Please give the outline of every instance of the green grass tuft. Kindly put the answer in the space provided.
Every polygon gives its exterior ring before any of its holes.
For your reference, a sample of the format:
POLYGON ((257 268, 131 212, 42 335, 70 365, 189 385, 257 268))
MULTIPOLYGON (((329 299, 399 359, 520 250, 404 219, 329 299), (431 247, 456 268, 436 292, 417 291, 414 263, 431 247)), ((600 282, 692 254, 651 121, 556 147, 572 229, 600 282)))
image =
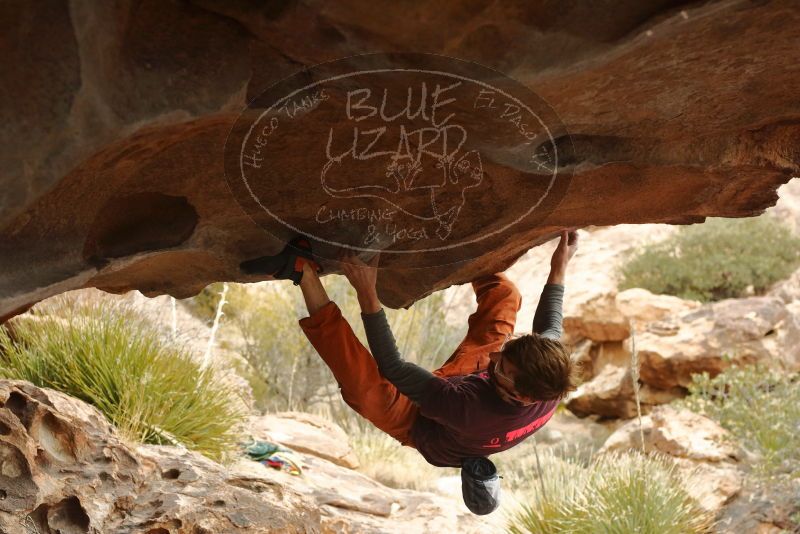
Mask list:
POLYGON ((226 453, 233 451, 238 440, 235 428, 243 422, 245 415, 210 370, 202 371, 189 354, 163 340, 155 327, 131 309, 122 305, 95 305, 70 303, 62 299, 49 314, 20 318, 14 321, 10 332, 0 327, 0 377, 27 380, 38 386, 55 389, 94 405, 129 439, 152 444, 180 444, 216 460, 224 459, 226 453))
POLYGON ((542 480, 530 483, 529 499, 510 517, 508 530, 513 534, 599 533, 618 534, 678 534, 711 532, 713 518, 706 512, 702 511, 681 485, 679 478, 671 461, 662 457, 634 452, 598 456, 588 466, 550 450, 542 452, 542 480))

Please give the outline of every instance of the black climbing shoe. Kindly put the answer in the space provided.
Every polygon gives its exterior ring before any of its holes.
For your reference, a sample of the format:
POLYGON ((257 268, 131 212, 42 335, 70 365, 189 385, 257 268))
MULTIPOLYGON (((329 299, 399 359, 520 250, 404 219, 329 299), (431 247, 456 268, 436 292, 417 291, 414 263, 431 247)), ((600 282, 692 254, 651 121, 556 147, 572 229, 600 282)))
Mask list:
POLYGON ((303 265, 308 262, 317 273, 322 272, 323 268, 314 259, 309 239, 303 236, 297 236, 291 240, 279 254, 272 256, 265 256, 242 262, 239 267, 245 274, 267 274, 281 280, 292 280, 295 285, 299 285, 303 275, 303 265))

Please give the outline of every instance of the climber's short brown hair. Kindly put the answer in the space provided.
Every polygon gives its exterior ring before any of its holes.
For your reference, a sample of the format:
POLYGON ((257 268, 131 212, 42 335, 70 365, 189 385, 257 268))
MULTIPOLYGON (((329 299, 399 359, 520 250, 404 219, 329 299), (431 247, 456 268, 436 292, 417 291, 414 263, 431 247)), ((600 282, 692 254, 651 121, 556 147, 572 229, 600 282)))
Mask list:
POLYGON ((576 389, 578 382, 578 366, 571 358, 569 350, 559 341, 533 333, 510 339, 504 346, 502 350, 503 356, 513 363, 517 369, 514 381, 515 391, 521 395, 537 400, 547 400, 562 399, 570 392, 576 389))

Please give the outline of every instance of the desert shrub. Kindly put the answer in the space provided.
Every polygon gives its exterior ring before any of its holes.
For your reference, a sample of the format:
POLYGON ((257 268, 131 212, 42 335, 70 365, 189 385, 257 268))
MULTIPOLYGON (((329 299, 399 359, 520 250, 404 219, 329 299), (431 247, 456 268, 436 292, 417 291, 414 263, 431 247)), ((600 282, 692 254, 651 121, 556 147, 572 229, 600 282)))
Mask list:
POLYGON ((178 444, 219 460, 235 447, 238 437, 235 431, 245 418, 231 394, 215 377, 211 369, 202 370, 187 352, 163 339, 155 326, 129 307, 119 304, 74 304, 63 298, 52 306, 59 308, 69 307, 68 313, 61 309, 14 320, 10 331, 0 327, 0 377, 27 380, 38 386, 55 389, 94 405, 129 439, 152 444, 178 444))
MULTIPOLYGON (((239 360, 234 362, 233 367, 236 373, 247 381, 252 392, 253 400, 253 407, 258 411, 263 413, 270 410, 270 387, 259 372, 252 367, 249 362, 239 360)), ((237 350, 237 347, 226 347, 232 350, 237 350)))
POLYGON ((800 477, 800 449, 797 445, 797 434, 800 427, 800 377, 796 375, 786 375, 758 366, 731 367, 712 379, 708 373, 694 375, 689 388, 689 396, 680 403, 692 410, 710 417, 731 432, 736 441, 757 455, 758 459, 754 466, 756 474, 769 477, 774 475, 787 474, 796 478, 800 477))
POLYGON ((539 443, 537 439, 544 430, 540 430, 538 434, 528 439, 516 446, 491 457, 503 479, 502 486, 504 491, 519 492, 526 493, 533 489, 541 489, 541 483, 537 475, 540 464, 536 456, 541 457, 544 452, 551 461, 556 458, 562 461, 567 461, 577 469, 578 467, 587 468, 590 464, 594 454, 602 444, 603 439, 600 443, 592 443, 580 437, 575 438, 571 437, 569 441, 563 441, 556 444, 547 444, 539 443))
POLYGON ((542 477, 538 481, 532 478, 528 497, 518 510, 510 514, 508 531, 514 534, 530 533, 543 534, 567 533, 674 534, 711 532, 713 520, 711 515, 701 510, 681 485, 672 462, 661 457, 634 452, 619 454, 607 454, 596 457, 588 466, 550 450, 542 452, 542 477))
POLYGON ((757 294, 761 294, 772 284, 789 276, 800 263, 800 240, 787 226, 771 217, 762 216, 754 218, 733 219, 709 218, 706 223, 681 227, 672 237, 631 252, 623 262, 619 273, 621 290, 640 286, 654 293, 675 295, 682 298, 708 301, 745 296, 749 287, 757 294))

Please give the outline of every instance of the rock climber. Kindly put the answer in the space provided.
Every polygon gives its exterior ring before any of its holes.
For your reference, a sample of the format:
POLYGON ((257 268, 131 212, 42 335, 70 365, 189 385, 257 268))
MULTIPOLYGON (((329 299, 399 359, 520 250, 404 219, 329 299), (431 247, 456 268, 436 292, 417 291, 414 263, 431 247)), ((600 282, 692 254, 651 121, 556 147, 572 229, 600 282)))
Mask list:
POLYGON ((534 316, 531 334, 513 336, 517 312, 521 306, 521 294, 503 272, 480 277, 472 282, 478 309, 469 317, 467 335, 442 367, 432 372, 401 358, 376 290, 379 253, 366 263, 350 251, 340 254, 342 271, 356 291, 370 351, 360 342, 336 304, 328 296, 319 278, 322 268, 313 255, 309 239, 301 235, 291 240, 280 254, 243 262, 243 271, 271 275, 276 279, 289 279, 300 286, 310 316, 299 320, 300 327, 332 372, 339 385, 343 400, 364 418, 403 444, 417 449, 432 466, 462 467, 462 496, 473 514, 488 514, 498 506, 500 492, 498 474, 488 456, 516 446, 543 426, 553 415, 561 399, 576 388, 576 367, 567 348, 560 342, 565 270, 579 243, 576 230, 562 232, 559 243, 552 256, 550 272, 534 316))

